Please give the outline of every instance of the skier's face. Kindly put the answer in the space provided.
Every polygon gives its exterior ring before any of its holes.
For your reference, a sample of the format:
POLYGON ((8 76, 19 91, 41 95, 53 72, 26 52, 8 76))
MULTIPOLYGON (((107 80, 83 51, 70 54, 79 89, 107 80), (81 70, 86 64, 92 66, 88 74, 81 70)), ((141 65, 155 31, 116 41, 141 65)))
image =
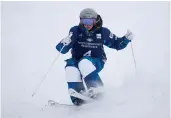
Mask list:
POLYGON ((93 23, 92 25, 88 25, 84 24, 84 27, 89 30, 91 30, 93 27, 93 23))
POLYGON ((86 29, 91 30, 96 22, 96 19, 81 19, 81 23, 83 24, 86 29))

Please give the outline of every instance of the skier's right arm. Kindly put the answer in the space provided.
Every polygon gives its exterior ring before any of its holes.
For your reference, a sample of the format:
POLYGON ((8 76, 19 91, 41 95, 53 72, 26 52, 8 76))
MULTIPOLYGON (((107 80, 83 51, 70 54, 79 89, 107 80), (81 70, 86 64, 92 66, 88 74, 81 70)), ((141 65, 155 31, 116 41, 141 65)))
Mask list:
POLYGON ((66 54, 72 47, 73 43, 75 39, 76 29, 75 27, 72 27, 69 32, 69 35, 61 40, 56 46, 56 49, 63 54, 66 54))

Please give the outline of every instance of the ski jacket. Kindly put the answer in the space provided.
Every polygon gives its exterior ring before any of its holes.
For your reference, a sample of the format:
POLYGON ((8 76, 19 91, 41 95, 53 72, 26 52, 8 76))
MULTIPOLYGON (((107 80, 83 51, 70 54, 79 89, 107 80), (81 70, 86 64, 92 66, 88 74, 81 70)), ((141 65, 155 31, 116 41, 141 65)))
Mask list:
MULTIPOLYGON (((71 38, 71 43, 68 45, 64 47, 62 51, 61 50, 63 46, 63 43, 59 42, 56 47, 57 50, 64 54, 68 52, 71 49, 72 58, 79 60, 83 57, 86 56, 90 56, 93 58, 99 58, 105 61, 107 60, 106 55, 104 49, 104 45, 110 48, 118 50, 124 49, 130 41, 130 40, 125 37, 126 36, 120 37, 118 37, 109 30, 108 28, 102 27, 102 23, 100 25, 96 26, 90 31, 89 31, 80 24, 77 26, 72 27, 69 32, 73 34, 71 38)), ((101 21, 102 22, 102 18, 101 21)))

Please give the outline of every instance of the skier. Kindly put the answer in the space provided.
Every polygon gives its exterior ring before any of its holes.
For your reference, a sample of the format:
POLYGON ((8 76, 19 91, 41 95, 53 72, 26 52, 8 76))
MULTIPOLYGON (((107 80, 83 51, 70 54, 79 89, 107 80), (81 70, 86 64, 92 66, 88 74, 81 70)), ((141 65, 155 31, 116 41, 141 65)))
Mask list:
MULTIPOLYGON (((72 56, 71 58, 66 60, 66 65, 65 67, 67 83, 68 83, 68 88, 72 88, 78 92, 81 92, 87 88, 88 90, 92 90, 90 88, 103 87, 103 83, 98 73, 102 70, 107 59, 105 54, 103 45, 113 49, 120 50, 126 47, 129 42, 131 42, 132 36, 132 32, 128 31, 126 35, 120 38, 111 33, 109 29, 102 27, 103 23, 103 21, 100 15, 94 10, 90 8, 85 8, 87 9, 83 9, 80 13, 80 21, 79 25, 72 27, 69 32, 69 35, 63 39, 57 44, 56 49, 62 53, 63 54, 67 53, 71 48, 71 52, 72 56), (83 82, 83 80, 85 82, 85 86, 83 82), (86 88, 85 87, 86 84, 86 88)), ((74 97, 71 96, 71 99, 74 105, 81 105, 84 101, 78 98, 74 97)))

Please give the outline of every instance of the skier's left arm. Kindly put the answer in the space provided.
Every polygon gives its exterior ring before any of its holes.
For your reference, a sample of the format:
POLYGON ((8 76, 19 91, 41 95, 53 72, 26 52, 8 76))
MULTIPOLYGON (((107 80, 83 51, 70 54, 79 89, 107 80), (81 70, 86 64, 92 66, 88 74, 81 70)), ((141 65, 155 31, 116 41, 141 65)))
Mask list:
POLYGON ((106 29, 102 32, 105 32, 103 33, 104 39, 104 45, 108 46, 106 47, 112 48, 118 50, 124 49, 124 48, 128 45, 129 41, 130 43, 133 37, 132 36, 132 32, 128 30, 126 34, 122 37, 118 37, 112 33, 111 34, 110 30, 106 29))

